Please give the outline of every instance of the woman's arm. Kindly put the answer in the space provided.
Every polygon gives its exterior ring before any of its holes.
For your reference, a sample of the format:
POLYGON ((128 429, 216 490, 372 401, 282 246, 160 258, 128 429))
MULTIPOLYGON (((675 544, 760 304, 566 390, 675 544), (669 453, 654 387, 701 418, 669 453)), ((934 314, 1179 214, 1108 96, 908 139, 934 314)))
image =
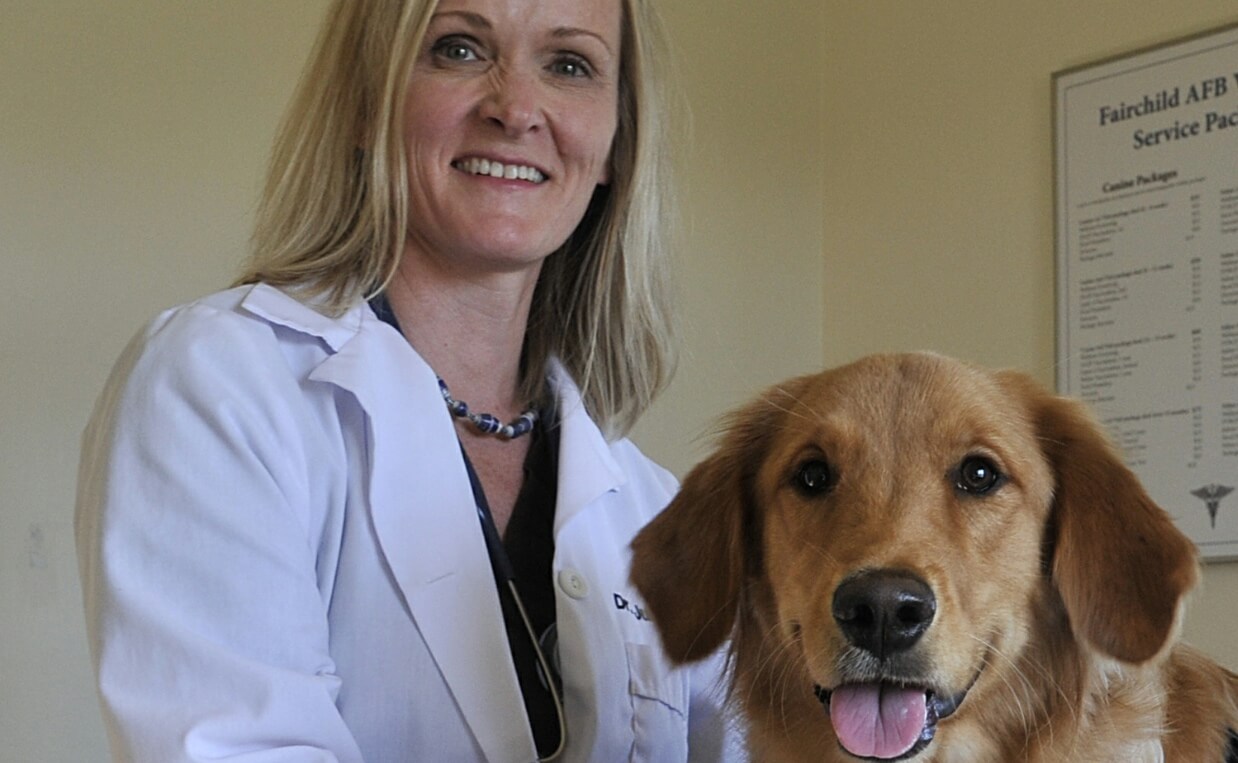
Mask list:
POLYGON ((329 492, 321 475, 324 438, 308 436, 304 394, 284 360, 269 324, 198 304, 165 314, 134 340, 119 361, 84 435, 77 504, 77 540, 89 636, 114 757, 125 761, 361 761, 359 750, 334 705, 339 684, 329 652, 326 604, 316 572, 318 529, 310 518, 329 492))

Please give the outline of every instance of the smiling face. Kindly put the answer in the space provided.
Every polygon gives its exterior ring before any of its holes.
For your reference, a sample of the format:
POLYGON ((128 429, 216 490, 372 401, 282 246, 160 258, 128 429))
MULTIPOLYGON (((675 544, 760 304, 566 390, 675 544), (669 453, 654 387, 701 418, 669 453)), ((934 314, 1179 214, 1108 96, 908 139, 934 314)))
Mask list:
POLYGON ((543 258, 558 248, 581 221, 596 186, 607 182, 610 151, 616 130, 621 48, 621 0, 441 0, 433 16, 408 83, 404 132, 409 174, 410 212, 407 256, 438 258, 467 269, 536 271, 543 258))

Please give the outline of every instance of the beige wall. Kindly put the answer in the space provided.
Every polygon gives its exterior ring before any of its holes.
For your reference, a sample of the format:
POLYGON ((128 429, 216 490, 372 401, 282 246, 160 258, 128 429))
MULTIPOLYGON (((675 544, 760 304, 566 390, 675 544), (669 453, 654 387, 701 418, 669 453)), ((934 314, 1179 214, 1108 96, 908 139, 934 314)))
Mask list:
POLYGON ((225 285, 244 252, 251 211, 274 124, 291 87, 324 3, 305 0, 0 0, 0 297, 0 659, 0 761, 106 761, 104 734, 89 676, 71 524, 79 433, 106 374, 130 335, 158 309, 225 285))
MULTIPOLYGON (((752 2, 663 0, 694 125, 677 154, 686 179, 680 274, 686 350, 678 380, 636 433, 648 452, 681 473, 704 452, 707 426, 719 412, 779 378, 878 349, 928 347, 1052 377, 1052 265, 1048 74, 1055 69, 1227 20, 1214 2, 1153 2, 1039 3, 1034 8, 961 2, 913 3, 785 0, 774 13, 752 2)), ((78 434, 108 370, 127 338, 156 310, 226 284, 242 255, 264 156, 325 0, 0 0, 0 324, 0 732, 4 760, 103 761, 105 744, 88 675, 70 530, 78 434)), ((1234 567, 1211 567, 1188 626, 1190 636, 1235 667, 1238 659, 1226 633, 1238 626, 1238 606, 1225 594, 1238 580, 1234 567)))
POLYGON ((776 15, 757 2, 673 0, 661 4, 675 47, 676 65, 689 111, 687 136, 676 153, 683 181, 684 209, 681 256, 677 265, 685 350, 673 385, 637 428, 634 437, 650 455, 681 475, 707 452, 716 416, 776 380, 820 368, 823 336, 821 280, 823 276, 821 206, 823 180, 820 147, 823 73, 821 34, 824 13, 819 0, 783 0, 776 15))
MULTIPOLYGON (((1062 69, 1238 20, 1238 9, 1217 0, 1098 0, 1091 2, 982 3, 960 0, 919 3, 878 0, 863 2, 828 1, 825 22, 825 188, 823 206, 825 233, 825 361, 832 364, 876 350, 930 348, 991 365, 1022 367, 1050 385, 1054 382, 1052 137, 1050 74, 1062 69)), ((1186 637, 1235 669, 1238 662, 1238 563, 1208 565, 1202 590, 1194 597, 1185 627, 1186 637)))

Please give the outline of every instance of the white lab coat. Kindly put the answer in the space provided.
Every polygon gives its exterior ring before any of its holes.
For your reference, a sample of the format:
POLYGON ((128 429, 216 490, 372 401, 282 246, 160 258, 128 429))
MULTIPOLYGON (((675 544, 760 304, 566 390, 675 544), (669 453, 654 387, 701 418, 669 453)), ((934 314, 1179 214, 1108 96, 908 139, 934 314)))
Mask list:
MULTIPOLYGON (((77 533, 88 628, 113 755, 125 761, 476 761, 526 763, 537 758, 510 655, 495 586, 455 430, 430 368, 393 329, 360 304, 339 319, 326 317, 273 287, 238 287, 163 313, 133 340, 116 366, 84 436, 77 509, 77 533)), ((553 570, 568 731, 564 761, 719 760, 738 756, 735 730, 721 710, 717 660, 686 670, 670 670, 628 577, 630 539, 672 496, 676 482, 626 440, 607 442, 591 421, 565 372, 554 370, 562 422, 553 570)))

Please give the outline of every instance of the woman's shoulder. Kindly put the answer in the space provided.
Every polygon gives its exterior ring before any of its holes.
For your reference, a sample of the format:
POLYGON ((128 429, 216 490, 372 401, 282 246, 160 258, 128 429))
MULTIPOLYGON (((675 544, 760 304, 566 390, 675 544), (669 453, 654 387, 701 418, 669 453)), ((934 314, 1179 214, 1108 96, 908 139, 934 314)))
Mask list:
POLYGON ((354 309, 339 317, 328 316, 283 291, 264 284, 231 287, 164 310, 145 323, 131 343, 127 353, 153 357, 172 356, 187 363, 209 359, 219 360, 253 353, 266 354, 284 344, 297 344, 299 335, 308 344, 319 344, 324 353, 337 348, 360 329, 360 309, 354 309))
POLYGON ((275 288, 261 284, 233 287, 161 311, 140 328, 120 356, 109 379, 108 388, 176 389, 181 396, 213 397, 242 389, 249 395, 262 395, 264 389, 274 391, 276 377, 296 383, 357 330, 358 319, 351 313, 342 318, 330 318, 275 288))
POLYGON ((360 328, 362 308, 358 306, 341 316, 330 316, 318 310, 312 303, 270 285, 259 283, 238 286, 212 293, 162 311, 147 324, 144 334, 151 337, 168 332, 243 333, 247 332, 270 333, 271 327, 275 326, 320 338, 333 345, 355 333, 360 328))
POLYGON ((136 338, 141 344, 158 349, 168 350, 194 343, 182 340, 209 340, 212 336, 220 334, 243 334, 254 329, 253 322, 240 308, 251 287, 235 287, 207 295, 160 311, 143 326, 136 338))

